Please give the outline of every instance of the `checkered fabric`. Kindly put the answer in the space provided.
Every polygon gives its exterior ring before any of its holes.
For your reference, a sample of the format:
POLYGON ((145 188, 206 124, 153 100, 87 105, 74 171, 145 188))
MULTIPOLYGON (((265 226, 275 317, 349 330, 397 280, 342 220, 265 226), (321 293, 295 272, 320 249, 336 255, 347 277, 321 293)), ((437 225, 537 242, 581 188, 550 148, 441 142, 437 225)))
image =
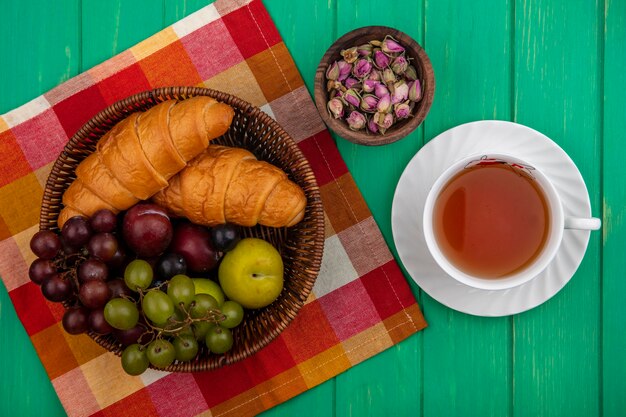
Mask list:
POLYGON ((239 416, 254 415, 311 388, 408 337, 426 326, 414 297, 309 96, 292 58, 260 0, 244 1, 218 0, 139 44, 28 103, 0 117, 0 274, 17 312, 69 416, 239 416), (35 257, 29 249, 29 240, 36 231, 43 188, 53 162, 67 141, 86 121, 103 108, 134 93, 159 87, 179 85, 204 86, 231 93, 258 106, 277 120, 298 143, 316 173, 325 209, 325 247, 322 267, 311 296, 291 325, 272 343, 252 357, 215 371, 199 373, 171 373, 149 370, 139 378, 125 375, 117 357, 99 346, 86 335, 72 336, 64 332, 60 322, 63 306, 45 301, 38 287, 28 280, 27 268, 35 257))

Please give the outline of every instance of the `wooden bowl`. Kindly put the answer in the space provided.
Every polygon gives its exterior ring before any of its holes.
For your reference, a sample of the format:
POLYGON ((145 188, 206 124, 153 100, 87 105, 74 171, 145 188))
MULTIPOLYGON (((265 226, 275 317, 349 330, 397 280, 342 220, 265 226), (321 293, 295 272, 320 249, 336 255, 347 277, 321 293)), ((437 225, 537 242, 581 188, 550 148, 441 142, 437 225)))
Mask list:
MULTIPOLYGON (((244 235, 262 238, 272 243, 281 253, 284 262, 285 278, 284 288, 278 299, 267 307, 257 310, 247 310, 242 324, 233 329, 234 345, 230 351, 222 355, 211 354, 202 344, 198 357, 190 362, 173 364, 165 370, 184 372, 211 370, 244 359, 264 347, 284 330, 301 308, 311 291, 319 271, 322 259, 324 240, 324 226, 323 209, 318 186, 310 165, 294 141, 273 119, 256 107, 231 95, 205 88, 191 87, 168 87, 140 93, 120 101, 100 112, 84 125, 71 139, 55 162, 45 188, 40 218, 40 230, 57 230, 57 218, 62 207, 61 196, 75 178, 75 169, 82 160, 94 151, 97 141, 117 123, 133 112, 143 111, 168 99, 183 100, 187 98, 200 95, 212 97, 233 107, 236 112, 231 126, 226 134, 211 143, 246 148, 258 158, 279 167, 304 190, 307 200, 304 220, 291 228, 273 228, 261 226, 243 229, 244 235)), ((105 336, 89 333, 90 337, 102 346, 118 355, 122 353, 123 348, 112 335, 105 336)))
POLYGON ((340 136, 354 143, 373 146, 388 144, 403 138, 409 134, 419 126, 425 118, 429 111, 434 97, 435 85, 434 72, 429 58, 423 48, 414 40, 404 33, 395 29, 383 26, 367 26, 348 32, 332 44, 322 58, 316 72, 314 87, 315 102, 319 113, 327 126, 340 136), (334 62, 343 58, 339 55, 342 50, 361 45, 376 39, 382 40, 386 35, 390 35, 401 43, 405 47, 407 58, 412 58, 412 64, 416 69, 422 88, 422 99, 416 104, 411 117, 401 120, 388 129, 384 135, 370 133, 365 130, 352 131, 344 120, 336 119, 329 115, 327 108, 327 103, 329 99, 326 87, 326 69, 334 62))

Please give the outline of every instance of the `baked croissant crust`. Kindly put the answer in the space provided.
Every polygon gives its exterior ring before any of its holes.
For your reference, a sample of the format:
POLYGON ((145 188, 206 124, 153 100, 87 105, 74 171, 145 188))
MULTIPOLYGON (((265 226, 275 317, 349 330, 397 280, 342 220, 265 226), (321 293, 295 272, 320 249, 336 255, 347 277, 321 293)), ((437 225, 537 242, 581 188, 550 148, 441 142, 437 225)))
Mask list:
POLYGON ((170 185, 153 196, 152 201, 167 209, 173 216, 185 217, 194 223, 211 226, 228 222, 244 226, 253 226, 257 224, 274 227, 286 227, 294 225, 303 219, 307 199, 301 188, 290 180, 282 170, 266 162, 257 160, 254 155, 245 149, 211 145, 197 157, 190 161, 184 169, 170 180, 170 185))
POLYGON ((76 170, 76 178, 62 196, 63 207, 58 219, 60 229, 69 218, 78 215, 90 217, 98 210, 105 208, 116 213, 127 209, 141 200, 148 199, 160 190, 168 186, 170 179, 187 165, 189 161, 205 150, 211 140, 224 134, 230 126, 235 112, 232 108, 209 97, 199 96, 180 101, 170 100, 161 103, 144 112, 133 113, 117 124, 99 140, 95 151, 79 164, 76 170))

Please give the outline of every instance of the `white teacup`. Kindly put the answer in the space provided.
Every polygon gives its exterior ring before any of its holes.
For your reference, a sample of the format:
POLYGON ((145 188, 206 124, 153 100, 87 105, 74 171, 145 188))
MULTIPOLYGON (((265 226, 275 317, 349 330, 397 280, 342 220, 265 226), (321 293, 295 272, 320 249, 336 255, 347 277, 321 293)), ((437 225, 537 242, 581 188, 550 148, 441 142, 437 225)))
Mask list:
POLYGON ((596 230, 600 228, 601 223, 599 218, 581 218, 565 216, 561 200, 555 188, 548 178, 540 171, 528 163, 510 155, 498 154, 476 155, 465 158, 456 162, 440 175, 433 185, 426 199, 423 217, 423 228, 427 245, 436 262, 446 273, 460 282, 469 286, 486 290, 503 290, 524 284, 542 272, 550 263, 556 255, 562 240, 564 229, 596 230), (459 172, 476 164, 494 162, 508 164, 525 171, 535 180, 543 192, 546 200, 549 216, 549 225, 548 234, 540 253, 525 267, 505 277, 496 279, 488 279, 466 273, 451 263, 442 252, 435 237, 434 226, 434 206, 444 186, 459 172))

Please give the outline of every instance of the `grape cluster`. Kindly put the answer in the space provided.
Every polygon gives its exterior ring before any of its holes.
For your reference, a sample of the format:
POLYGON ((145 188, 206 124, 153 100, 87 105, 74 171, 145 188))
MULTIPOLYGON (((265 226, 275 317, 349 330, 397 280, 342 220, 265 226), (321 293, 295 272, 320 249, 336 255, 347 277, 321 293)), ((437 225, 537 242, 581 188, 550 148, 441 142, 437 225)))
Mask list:
MULTIPOLYGON (((158 368, 164 368, 176 361, 185 362, 196 358, 203 343, 210 352, 221 354, 231 349, 233 342, 231 330, 243 321, 244 311, 241 305, 233 301, 224 301, 223 295, 197 293, 194 280, 187 275, 188 264, 216 265, 222 253, 233 248, 240 239, 238 231, 233 225, 221 225, 211 229, 197 230, 187 222, 181 227, 179 243, 173 242, 169 247, 169 253, 159 253, 160 257, 143 258, 138 249, 143 243, 133 232, 140 228, 147 228, 146 219, 120 222, 114 213, 105 209, 97 212, 90 218, 74 217, 66 221, 60 234, 49 231, 39 231, 31 239, 30 246, 37 259, 30 265, 29 278, 39 286, 45 298, 54 302, 63 302, 66 307, 62 322, 65 331, 75 335, 90 331, 100 335, 113 335, 125 348, 122 354, 122 367, 130 375, 140 375, 150 364, 158 368), (189 241, 198 243, 190 246, 189 241)), ((146 247, 154 247, 158 242, 145 240, 146 247)), ((165 220, 147 218, 148 223, 165 220)), ((192 273, 198 269, 188 268, 192 273)))

